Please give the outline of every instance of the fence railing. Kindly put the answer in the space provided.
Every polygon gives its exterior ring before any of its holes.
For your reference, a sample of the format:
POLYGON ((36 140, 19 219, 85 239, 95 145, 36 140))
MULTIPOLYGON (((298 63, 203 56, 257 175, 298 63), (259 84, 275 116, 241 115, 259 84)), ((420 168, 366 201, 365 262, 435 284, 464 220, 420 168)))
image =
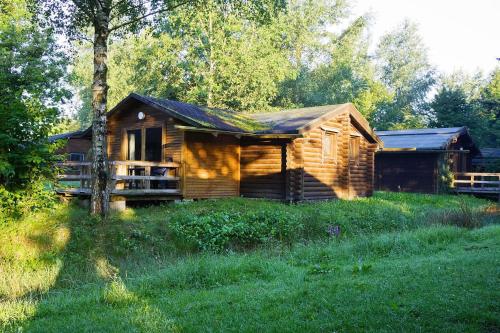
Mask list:
POLYGON ((500 173, 454 173, 453 182, 453 186, 454 190, 458 192, 481 193, 500 193, 500 173))
MULTIPOLYGON (((123 161, 109 161, 111 174, 112 188, 112 194, 121 195, 136 195, 181 194, 180 183, 179 164, 174 162, 123 161)), ((74 194, 89 194, 91 185, 91 162, 83 161, 66 161, 58 164, 59 172, 59 186, 57 190, 59 192, 74 194)))

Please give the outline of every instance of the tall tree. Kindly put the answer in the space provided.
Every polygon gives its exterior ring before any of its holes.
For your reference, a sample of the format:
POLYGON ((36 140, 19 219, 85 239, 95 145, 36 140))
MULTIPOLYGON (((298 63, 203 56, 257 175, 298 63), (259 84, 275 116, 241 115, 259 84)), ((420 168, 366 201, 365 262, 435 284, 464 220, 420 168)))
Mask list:
MULTIPOLYGON (((184 64, 180 62, 182 41, 173 39, 166 34, 153 34, 149 28, 137 35, 129 34, 119 38, 115 38, 110 45, 108 53, 108 104, 114 106, 131 92, 145 93, 168 98, 178 99, 181 92, 186 88, 182 82, 185 76, 184 64)), ((91 125, 93 116, 92 107, 92 95, 91 84, 93 79, 92 62, 93 52, 89 42, 79 42, 74 44, 76 49, 70 80, 80 103, 77 107, 78 111, 77 118, 82 128, 87 128, 91 125)))
POLYGON ((469 102, 466 94, 461 88, 452 88, 444 86, 438 91, 430 105, 435 114, 436 119, 434 125, 440 127, 451 127, 462 126, 475 127, 477 121, 473 103, 469 102))
POLYGON ((362 16, 357 18, 344 30, 340 33, 330 33, 323 37, 329 42, 317 47, 321 61, 312 68, 302 72, 298 79, 299 83, 296 96, 302 105, 311 106, 352 102, 368 119, 382 102, 389 101, 391 97, 387 90, 375 77, 374 67, 368 54, 368 18, 362 16))
POLYGON ((181 67, 187 70, 184 81, 186 86, 181 93, 184 100, 209 106, 249 111, 266 109, 276 94, 278 83, 291 74, 291 68, 282 46, 280 21, 278 15, 264 25, 252 19, 252 14, 244 11, 219 8, 214 1, 209 0, 203 9, 194 14, 181 11, 165 23, 161 30, 169 33, 172 37, 183 41, 185 54, 181 67))
POLYGON ((376 53, 376 60, 378 65, 380 78, 394 96, 394 102, 388 104, 379 110, 374 120, 375 124, 381 128, 399 127, 420 125, 424 125, 429 121, 427 98, 429 92, 435 82, 434 71, 428 60, 426 48, 418 32, 418 27, 407 19, 393 31, 383 36, 380 41, 376 53))
POLYGON ((441 86, 430 105, 435 117, 432 125, 441 127, 467 126, 470 130, 474 138, 475 142, 484 147, 493 146, 498 146, 500 135, 500 125, 498 120, 500 112, 500 70, 496 69, 486 80, 481 72, 471 75, 460 71, 441 77, 441 86))
MULTIPOLYGON (((92 132, 92 150, 93 154, 91 172, 91 214, 106 215, 109 209, 110 179, 109 165, 106 152, 106 122, 108 83, 108 66, 107 62, 109 38, 112 34, 127 31, 137 31, 146 25, 153 23, 161 14, 165 15, 182 6, 196 6, 203 2, 196 0, 152 0, 148 1, 134 0, 33 0, 35 7, 52 25, 59 28, 71 37, 76 38, 82 38, 87 28, 93 27, 93 42, 94 64, 92 90, 92 107, 93 111, 92 132)), ((264 18, 284 4, 279 0, 250 1, 248 10, 255 13, 257 18, 264 18)), ((242 0, 238 1, 218 0, 216 4, 232 6, 246 5, 247 1, 242 0)))
POLYGON ((481 107, 478 101, 481 89, 485 84, 482 74, 478 73, 472 76, 462 71, 457 71, 447 75, 443 75, 440 79, 440 87, 434 97, 430 105, 434 120, 430 121, 432 126, 441 127, 450 127, 467 126, 474 137, 476 142, 481 142, 484 131, 483 127, 485 124, 481 112, 481 107))
POLYGON ((288 57, 295 72, 294 76, 282 82, 279 94, 276 99, 275 104, 280 106, 289 107, 303 106, 307 104, 308 92, 313 89, 310 85, 314 84, 309 74, 315 67, 322 63, 325 55, 325 39, 330 39, 330 34, 329 29, 338 25, 347 15, 348 6, 345 1, 334 1, 324 0, 318 1, 308 0, 304 1, 300 0, 294 0, 290 2, 287 12, 280 17, 281 23, 284 46, 288 53, 288 57))
POLYGON ((487 84, 481 91, 479 101, 482 108, 482 115, 486 121, 486 126, 484 129, 486 130, 484 142, 483 141, 484 146, 496 147, 500 147, 500 67, 497 67, 491 74, 487 84))
POLYGON ((64 88, 65 68, 67 64, 66 57, 58 49, 51 30, 42 30, 35 24, 24 0, 14 0, 7 2, 0 2, 0 165, 0 189, 15 190, 26 188, 35 181, 53 173, 49 162, 53 160, 54 147, 46 140, 51 129, 57 123, 58 111, 57 105, 63 98, 68 96, 64 88))

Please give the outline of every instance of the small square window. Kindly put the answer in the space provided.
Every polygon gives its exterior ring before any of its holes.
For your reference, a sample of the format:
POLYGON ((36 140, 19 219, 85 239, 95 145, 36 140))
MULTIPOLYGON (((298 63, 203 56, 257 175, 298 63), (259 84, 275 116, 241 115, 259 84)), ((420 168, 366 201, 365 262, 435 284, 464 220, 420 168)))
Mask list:
POLYGON ((323 159, 331 160, 335 160, 337 157, 337 133, 331 132, 326 131, 325 133, 324 131, 323 142, 323 159))

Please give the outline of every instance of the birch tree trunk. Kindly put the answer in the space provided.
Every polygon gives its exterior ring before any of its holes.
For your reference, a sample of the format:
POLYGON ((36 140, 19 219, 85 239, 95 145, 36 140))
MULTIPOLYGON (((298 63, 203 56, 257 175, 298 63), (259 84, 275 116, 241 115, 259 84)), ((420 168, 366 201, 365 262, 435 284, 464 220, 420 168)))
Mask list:
POLYGON ((91 214, 105 216, 108 212, 109 206, 110 186, 110 173, 107 152, 107 121, 106 117, 107 107, 107 94, 108 90, 107 79, 107 47, 109 32, 109 13, 106 15, 106 9, 101 7, 100 12, 96 16, 94 39, 94 71, 92 89, 92 105, 93 111, 92 134, 92 148, 93 152, 91 174, 91 214))

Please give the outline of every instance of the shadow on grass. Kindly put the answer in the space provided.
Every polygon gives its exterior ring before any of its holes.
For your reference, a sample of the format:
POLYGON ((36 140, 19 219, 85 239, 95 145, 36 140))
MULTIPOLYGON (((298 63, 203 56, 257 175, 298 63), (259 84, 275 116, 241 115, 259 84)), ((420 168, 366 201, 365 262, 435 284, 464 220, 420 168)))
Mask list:
POLYGON ((147 265, 163 255, 179 255, 171 242, 166 215, 170 218, 185 214, 187 209, 193 214, 203 215, 222 210, 227 213, 260 209, 264 211, 294 210, 305 225, 315 227, 317 231, 307 231, 305 240, 327 237, 326 226, 333 224, 342 226, 342 232, 347 235, 366 235, 378 232, 411 229, 423 224, 428 212, 421 207, 431 207, 435 211, 460 203, 448 197, 434 197, 392 194, 378 194, 373 198, 350 201, 336 201, 294 205, 286 205, 266 201, 238 199, 199 202, 175 207, 164 207, 129 211, 120 216, 113 216, 107 221, 90 218, 86 211, 72 206, 63 207, 52 216, 55 224, 40 227, 34 232, 25 232, 25 241, 34 251, 27 264, 34 272, 41 267, 48 267, 52 269, 45 282, 22 288, 4 300, 30 305, 30 309, 19 309, 23 314, 13 319, 4 329, 17 332, 20 327, 27 331, 110 331, 172 331, 180 330, 172 314, 155 306, 154 298, 168 299, 172 289, 190 289, 203 290, 253 279, 269 281, 277 278, 282 267, 270 265, 265 259, 233 259, 214 261, 210 257, 198 256, 194 259, 184 258, 182 264, 166 268, 165 262, 161 265, 147 265), (131 261, 143 266, 145 271, 135 270, 128 271, 131 261), (50 319, 61 315, 68 321, 52 323, 50 319), (141 277, 141 282, 134 282, 135 277, 141 277))
MULTIPOLYGON (((40 217, 40 221, 27 221, 26 230, 17 234, 13 232, 10 248, 6 249, 0 256, 0 281, 5 287, 0 286, 0 331, 59 331, 65 327, 51 328, 50 323, 33 325, 33 319, 43 322, 45 317, 52 312, 54 298, 65 300, 65 294, 71 295, 88 292, 89 300, 97 307, 117 309, 126 305, 128 314, 126 320, 117 315, 115 326, 130 321, 137 321, 144 330, 148 331, 148 324, 154 325, 158 331, 171 328, 171 321, 167 320, 161 323, 158 320, 159 312, 144 299, 136 296, 128 290, 123 280, 127 273, 120 270, 120 259, 136 252, 144 255, 144 261, 156 260, 155 248, 150 247, 145 251, 140 251, 138 244, 147 244, 140 231, 135 229, 133 223, 126 223, 115 215, 104 221, 90 217, 86 211, 73 205, 68 205, 51 212, 50 220, 40 217)), ((85 322, 91 321, 98 322, 105 318, 87 318, 75 308, 75 313, 81 320, 81 326, 75 324, 73 329, 85 331, 85 322)), ((155 242, 167 235, 157 232, 155 242)))

